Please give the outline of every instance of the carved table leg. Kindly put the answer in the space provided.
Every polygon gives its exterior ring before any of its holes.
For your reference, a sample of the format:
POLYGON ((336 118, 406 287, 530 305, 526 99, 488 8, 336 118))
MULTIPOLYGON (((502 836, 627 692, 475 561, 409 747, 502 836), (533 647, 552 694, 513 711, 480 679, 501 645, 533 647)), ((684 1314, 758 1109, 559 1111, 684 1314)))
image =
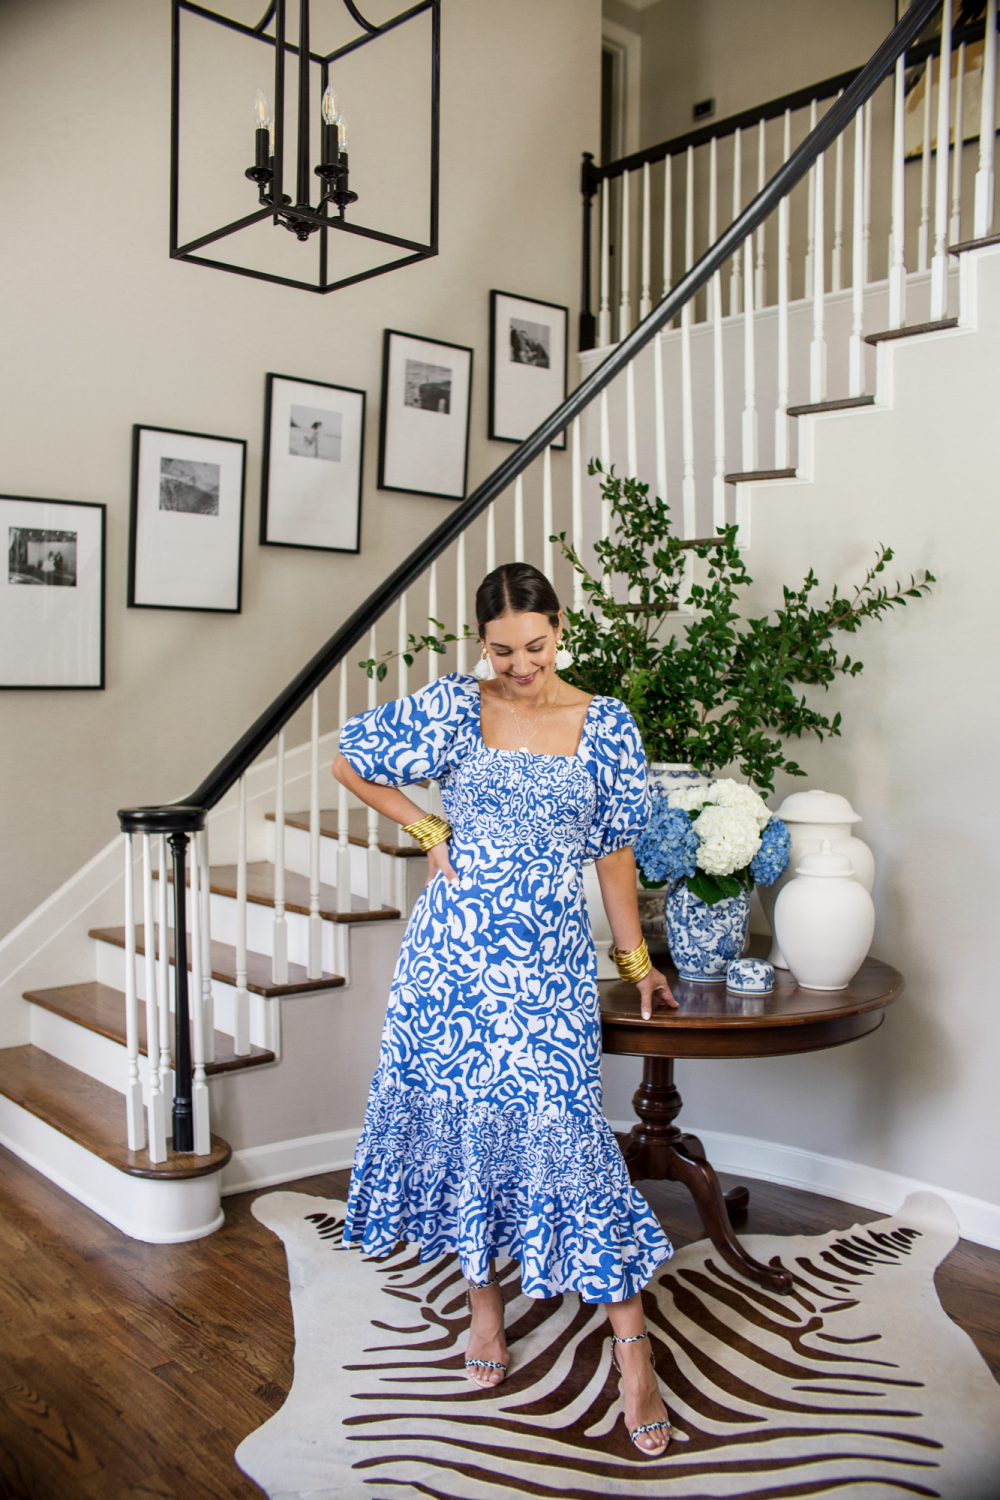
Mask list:
POLYGON ((681 1097, 673 1080, 673 1058, 644 1058, 643 1080, 632 1101, 639 1121, 621 1144, 631 1180, 670 1180, 682 1182, 691 1193, 706 1231, 717 1251, 731 1266, 752 1281, 782 1294, 793 1289, 790 1275, 762 1264, 750 1257, 733 1234, 728 1215, 745 1211, 749 1195, 745 1188, 735 1188, 725 1197, 699 1139, 692 1135, 685 1135, 673 1122, 682 1107, 681 1097))

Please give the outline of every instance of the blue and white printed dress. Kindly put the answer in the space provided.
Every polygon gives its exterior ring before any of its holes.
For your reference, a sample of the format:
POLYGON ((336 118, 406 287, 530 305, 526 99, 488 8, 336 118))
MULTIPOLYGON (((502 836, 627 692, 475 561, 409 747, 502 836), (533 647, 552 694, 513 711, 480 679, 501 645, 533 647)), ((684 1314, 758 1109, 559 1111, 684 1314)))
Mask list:
POLYGON ((489 749, 480 736, 480 693, 476 678, 451 673, 413 695, 354 717, 341 732, 340 752, 364 780, 393 787, 436 778, 453 831, 449 855, 458 879, 435 875, 414 906, 395 972, 380 1053, 352 1175, 344 1240, 380 1257, 401 1241, 418 1242, 425 1260, 456 1251, 466 1278, 483 1283, 491 1256, 504 1253, 520 1261, 524 1294, 540 1298, 575 1290, 585 1302, 622 1301, 638 1291, 673 1250, 652 1212, 630 1182, 621 1152, 602 1111, 600 1021, 595 951, 582 891, 581 864, 632 844, 648 820, 645 757, 635 720, 617 699, 596 697, 589 706, 576 756, 489 749))

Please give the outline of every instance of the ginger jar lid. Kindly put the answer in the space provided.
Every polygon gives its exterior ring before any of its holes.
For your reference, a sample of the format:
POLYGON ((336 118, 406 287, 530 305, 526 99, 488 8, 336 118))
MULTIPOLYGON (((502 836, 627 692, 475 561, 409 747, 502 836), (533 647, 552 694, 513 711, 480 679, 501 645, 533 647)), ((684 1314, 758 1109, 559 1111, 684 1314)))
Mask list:
POLYGON ((796 867, 796 875, 828 878, 853 878, 854 872, 851 860, 845 855, 833 852, 831 841, 826 839, 821 842, 820 851, 806 854, 796 867))
POLYGON ((862 821, 861 816, 855 812, 847 798, 839 794, 827 792, 819 788, 807 791, 791 793, 785 798, 776 815, 786 823, 851 824, 862 821))

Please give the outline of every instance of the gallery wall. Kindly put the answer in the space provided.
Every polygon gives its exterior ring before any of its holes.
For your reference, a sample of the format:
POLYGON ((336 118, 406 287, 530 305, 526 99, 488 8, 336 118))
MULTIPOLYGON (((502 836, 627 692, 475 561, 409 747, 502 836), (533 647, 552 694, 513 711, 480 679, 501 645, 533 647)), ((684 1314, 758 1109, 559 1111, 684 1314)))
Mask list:
MULTIPOLYGON (((115 835, 117 807, 184 796, 369 591, 448 513, 449 502, 378 491, 376 485, 382 330, 389 327, 474 347, 469 487, 484 477, 511 449, 486 439, 489 290, 493 287, 572 305, 578 281, 580 151, 597 148, 600 0, 443 0, 440 256, 324 297, 177 262, 168 259, 170 6, 124 0, 9 0, 0 10, 0 73, 8 208, 0 232, 0 305, 5 347, 0 373, 0 493, 103 502, 108 506, 107 685, 104 692, 2 692, 0 931, 5 933, 115 835), (126 609, 132 423, 241 438, 248 442, 242 614, 234 615, 126 609), (269 371, 365 389, 369 395, 359 556, 260 547, 257 543, 265 374, 269 371)), ((390 76, 385 136, 408 125, 405 94, 394 103, 390 76)), ((253 23, 262 6, 231 0, 226 12, 253 23)), ((371 15, 382 20, 399 7, 375 0, 371 15)), ((253 153, 247 100, 247 164, 253 153)))

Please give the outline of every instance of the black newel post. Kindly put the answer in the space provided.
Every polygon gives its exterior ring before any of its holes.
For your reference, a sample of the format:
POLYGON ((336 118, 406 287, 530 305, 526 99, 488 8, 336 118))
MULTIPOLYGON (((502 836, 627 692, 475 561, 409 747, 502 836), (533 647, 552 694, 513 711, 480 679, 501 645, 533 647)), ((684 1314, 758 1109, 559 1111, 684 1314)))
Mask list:
POLYGON ((189 840, 186 832, 173 832, 169 840, 173 853, 174 921, 174 962, 176 993, 175 1028, 175 1087, 173 1109, 173 1148, 175 1152, 194 1152, 192 1096, 192 1072, 190 1038, 186 911, 186 853, 189 840))
POLYGON ((581 190, 583 197, 581 289, 579 324, 579 341, 578 346, 580 351, 594 348, 596 341, 596 320, 591 308, 591 206, 597 183, 592 166, 594 153, 584 152, 581 172, 581 190))

